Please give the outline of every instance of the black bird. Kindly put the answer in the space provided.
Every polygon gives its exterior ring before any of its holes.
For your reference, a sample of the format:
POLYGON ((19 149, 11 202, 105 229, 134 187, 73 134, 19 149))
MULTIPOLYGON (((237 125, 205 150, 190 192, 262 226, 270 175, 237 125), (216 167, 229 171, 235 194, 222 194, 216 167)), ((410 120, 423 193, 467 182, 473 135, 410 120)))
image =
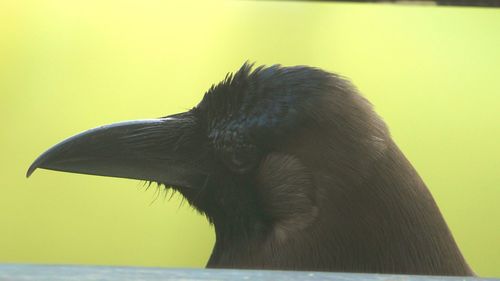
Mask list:
POLYGON ((137 179, 155 182, 178 191, 215 226, 216 241, 207 267, 389 273, 443 275, 473 275, 456 244, 434 200, 420 177, 393 141, 384 122, 373 110, 371 104, 347 81, 337 75, 309 66, 283 67, 279 65, 254 67, 246 62, 239 70, 208 90, 200 103, 189 111, 157 119, 124 122, 96 128, 71 137, 46 151, 29 168, 27 177, 37 168, 87 174, 137 179))

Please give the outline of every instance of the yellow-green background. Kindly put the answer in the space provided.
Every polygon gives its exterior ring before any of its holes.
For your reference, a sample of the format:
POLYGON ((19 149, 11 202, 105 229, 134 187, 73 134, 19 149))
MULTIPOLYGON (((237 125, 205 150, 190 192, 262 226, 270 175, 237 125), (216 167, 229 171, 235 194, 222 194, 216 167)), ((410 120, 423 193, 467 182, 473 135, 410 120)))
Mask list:
POLYGON ((500 10, 496 9, 287 2, 262 2, 258 1, 214 2, 97 0, 83 1, 50 0, 44 1, 5 1, 0 5, 0 262, 17 263, 125 265, 175 267, 203 267, 208 257, 214 240, 212 230, 202 216, 196 214, 177 197, 169 201, 156 194, 155 188, 146 191, 138 181, 80 175, 39 170, 28 181, 24 176, 27 167, 38 154, 64 138, 89 128, 121 120, 156 117, 182 111, 196 104, 210 85, 222 79, 227 72, 235 70, 247 59, 261 64, 314 65, 349 77, 372 102, 391 128, 393 136, 429 186, 467 259, 481 276, 500 276, 500 10))

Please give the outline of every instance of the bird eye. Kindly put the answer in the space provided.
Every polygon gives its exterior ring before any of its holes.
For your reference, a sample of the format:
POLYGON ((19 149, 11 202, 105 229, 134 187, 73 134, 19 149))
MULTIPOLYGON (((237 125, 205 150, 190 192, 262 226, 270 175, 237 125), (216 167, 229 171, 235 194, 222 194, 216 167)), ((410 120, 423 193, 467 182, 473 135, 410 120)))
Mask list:
POLYGON ((255 146, 246 146, 238 149, 224 152, 222 157, 223 161, 228 168, 232 171, 239 174, 243 174, 247 173, 256 167, 259 157, 257 150, 255 146))

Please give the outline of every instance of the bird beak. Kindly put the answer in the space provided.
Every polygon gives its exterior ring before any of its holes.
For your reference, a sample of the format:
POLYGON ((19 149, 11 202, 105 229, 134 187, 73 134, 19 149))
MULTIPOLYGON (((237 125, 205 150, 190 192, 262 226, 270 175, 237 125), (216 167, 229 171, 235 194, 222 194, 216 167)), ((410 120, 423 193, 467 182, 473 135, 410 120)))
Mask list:
POLYGON ((76 135, 63 141, 49 149, 37 158, 29 168, 27 172, 27 178, 38 168, 67 172, 153 181, 167 185, 177 187, 195 188, 203 184, 208 174, 206 167, 211 167, 204 160, 205 151, 196 137, 196 119, 189 113, 182 113, 159 119, 141 120, 121 122, 92 129, 76 135))

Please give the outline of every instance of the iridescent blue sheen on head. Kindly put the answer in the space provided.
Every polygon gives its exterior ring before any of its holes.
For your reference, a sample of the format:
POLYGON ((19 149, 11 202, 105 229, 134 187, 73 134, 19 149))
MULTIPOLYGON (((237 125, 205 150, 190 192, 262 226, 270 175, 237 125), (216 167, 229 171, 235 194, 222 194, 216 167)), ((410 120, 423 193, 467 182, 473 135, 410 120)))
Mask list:
POLYGON ((274 145, 273 141, 285 137, 306 120, 307 113, 305 111, 311 108, 320 93, 321 88, 328 84, 331 74, 325 72, 315 68, 299 66, 293 67, 282 67, 278 65, 267 67, 261 66, 252 71, 252 64, 245 63, 236 73, 227 75, 222 82, 210 88, 196 109, 203 114, 207 123, 208 136, 210 140, 217 149, 236 149, 246 146, 257 146, 261 148, 274 145))

